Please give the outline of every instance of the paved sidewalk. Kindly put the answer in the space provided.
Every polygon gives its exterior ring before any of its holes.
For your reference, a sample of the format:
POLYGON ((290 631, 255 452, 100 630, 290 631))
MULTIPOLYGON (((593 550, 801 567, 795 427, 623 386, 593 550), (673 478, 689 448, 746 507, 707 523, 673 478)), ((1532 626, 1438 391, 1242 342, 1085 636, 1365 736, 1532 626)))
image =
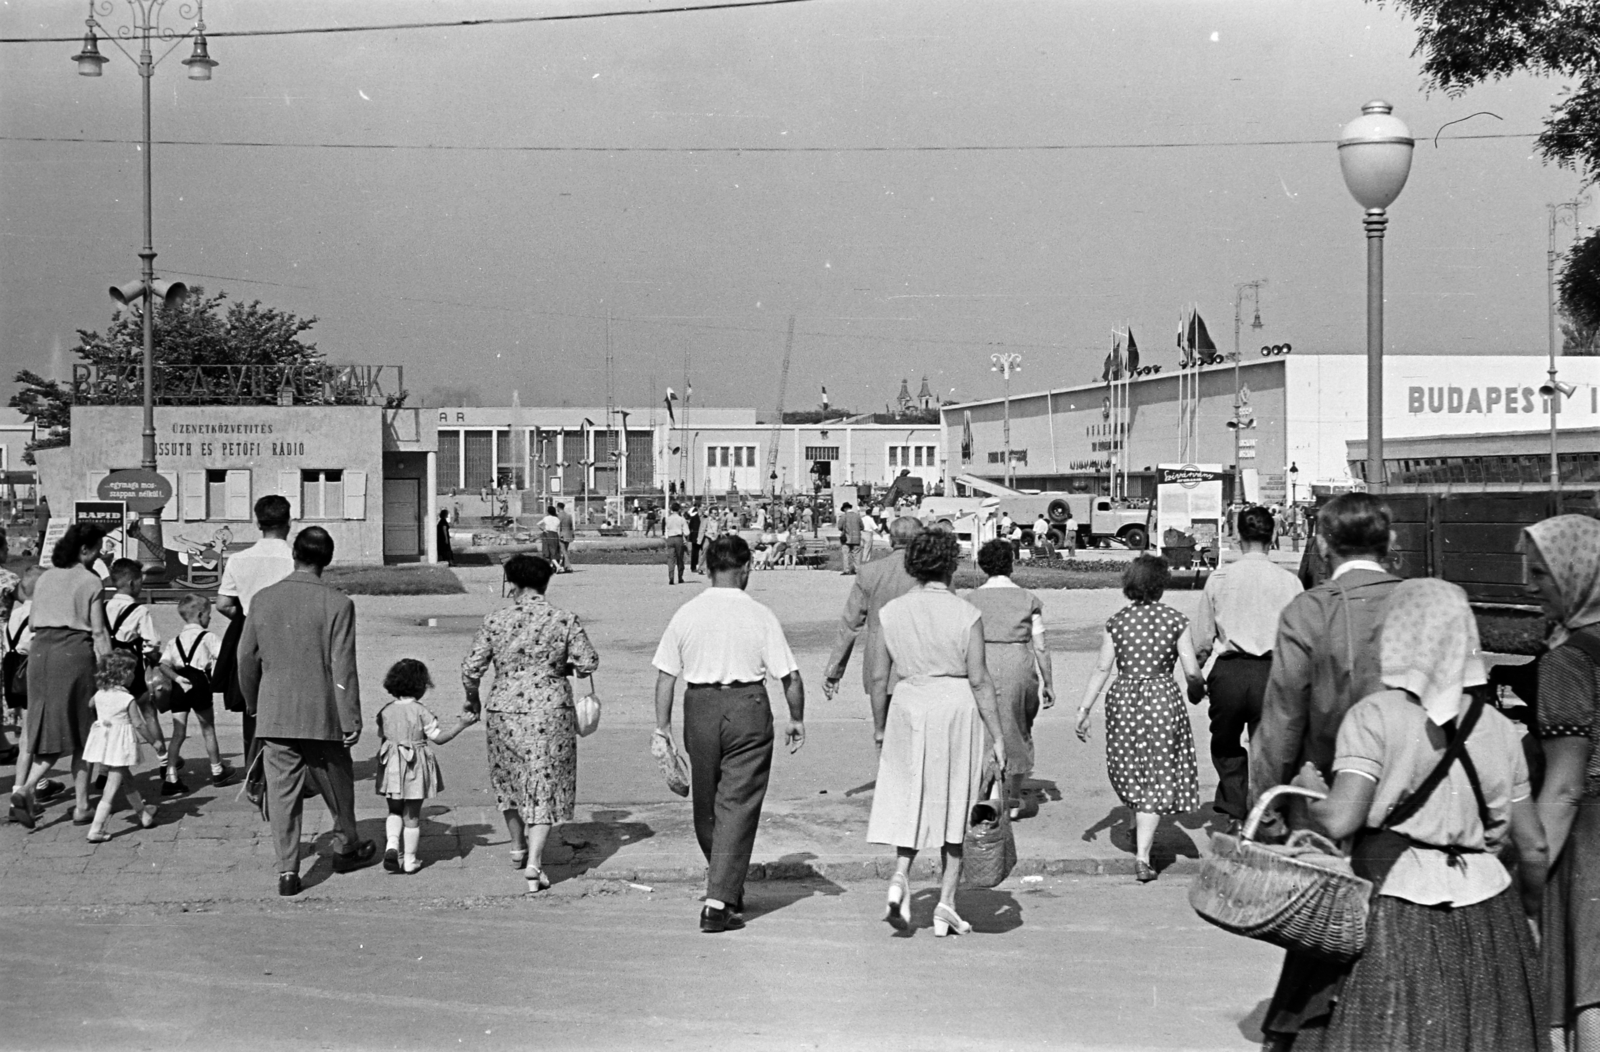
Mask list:
MULTIPOLYGON (((580 742, 577 819, 554 835, 546 856, 552 876, 575 894, 601 880, 646 884, 701 881, 704 867, 694 836, 689 802, 668 794, 647 749, 653 719, 651 654, 665 620, 698 586, 668 588, 655 567, 592 567, 552 582, 551 599, 580 614, 603 658, 597 683, 606 709, 599 733, 580 742)), ((275 864, 268 828, 234 788, 203 788, 161 804, 160 826, 138 831, 125 807, 111 820, 112 842, 91 846, 63 803, 52 804, 34 832, 0 823, 0 907, 247 900, 275 895, 275 864)), ((819 675, 850 581, 835 574, 790 570, 757 575, 750 590, 782 617, 808 683, 808 742, 795 756, 779 748, 752 868, 754 879, 789 879, 815 874, 837 880, 886 879, 894 852, 864 840, 876 766, 867 707, 854 661, 836 699, 822 698, 819 675)), ((1036 724, 1038 766, 1032 786, 1040 811, 1015 825, 1020 861, 1016 874, 1132 874, 1131 816, 1112 794, 1104 768, 1103 724, 1097 715, 1092 741, 1080 744, 1072 732, 1073 714, 1092 665, 1103 620, 1124 602, 1116 592, 1039 592, 1046 605, 1059 700, 1036 724)), ((509 863, 507 837, 488 785, 482 728, 473 727, 438 752, 448 788, 425 807, 421 873, 403 878, 374 869, 335 876, 325 856, 302 864, 308 899, 461 898, 522 894, 524 884, 509 863)), ((421 657, 440 686, 425 701, 443 716, 456 711, 462 698, 456 670, 484 613, 498 606, 498 569, 461 571, 471 595, 358 599, 359 649, 369 736, 356 748, 358 813, 363 834, 382 840, 385 806, 370 788, 375 746, 370 726, 384 669, 400 655, 421 657)), ((1192 872, 1209 848, 1209 806, 1196 814, 1162 822, 1155 853, 1158 865, 1174 873, 1192 872)), ((1207 759, 1204 709, 1191 709, 1201 771, 1201 800, 1209 801, 1216 781, 1207 759)), ((326 851, 330 824, 320 799, 306 802, 305 838, 326 851)), ((218 719, 223 751, 239 762, 238 717, 223 712, 218 719)), ((201 782, 205 759, 191 736, 186 776, 201 782)), ((1198 594, 1178 590, 1167 601, 1188 613, 1198 594)), ((161 629, 175 631, 175 615, 161 607, 161 629)), ((137 775, 144 791, 155 790, 154 770, 137 775)))

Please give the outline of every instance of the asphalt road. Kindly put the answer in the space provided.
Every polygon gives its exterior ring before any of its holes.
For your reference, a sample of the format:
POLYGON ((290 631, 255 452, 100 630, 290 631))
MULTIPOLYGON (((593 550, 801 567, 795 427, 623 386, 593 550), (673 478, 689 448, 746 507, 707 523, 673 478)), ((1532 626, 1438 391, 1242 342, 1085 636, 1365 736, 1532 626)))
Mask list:
POLYGON ((889 1049, 1249 1049, 1276 973, 1278 952, 1208 927, 1188 909, 1182 877, 1142 887, 1123 877, 1049 878, 1005 890, 962 892, 960 907, 977 932, 938 940, 930 928, 934 889, 916 889, 916 930, 900 937, 880 921, 882 885, 766 882, 749 886, 747 929, 717 936, 698 934, 696 888, 673 884, 642 892, 623 884, 572 882, 536 899, 382 900, 343 905, 269 900, 176 907, 5 910, 0 979, 6 1002, 0 1044, 4 1049, 889 1049))

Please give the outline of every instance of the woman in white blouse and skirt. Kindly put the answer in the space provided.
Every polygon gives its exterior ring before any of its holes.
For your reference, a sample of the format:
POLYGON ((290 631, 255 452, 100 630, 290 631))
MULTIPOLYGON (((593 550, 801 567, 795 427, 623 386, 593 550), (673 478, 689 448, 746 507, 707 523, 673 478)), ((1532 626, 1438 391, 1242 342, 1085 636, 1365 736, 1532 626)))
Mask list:
POLYGON ((982 789, 986 729, 998 770, 1006 768, 1005 742, 997 711, 994 687, 987 670, 981 612, 949 589, 959 558, 959 544, 952 532, 928 531, 915 538, 906 548, 906 569, 921 585, 885 606, 869 660, 888 674, 873 677, 872 704, 880 763, 868 830, 868 842, 895 846, 898 866, 889 886, 886 920, 899 931, 910 930, 909 869, 919 850, 940 848, 942 867, 940 900, 934 912, 934 935, 965 934, 972 929, 955 910, 955 893, 960 879, 963 843, 970 810, 982 789))

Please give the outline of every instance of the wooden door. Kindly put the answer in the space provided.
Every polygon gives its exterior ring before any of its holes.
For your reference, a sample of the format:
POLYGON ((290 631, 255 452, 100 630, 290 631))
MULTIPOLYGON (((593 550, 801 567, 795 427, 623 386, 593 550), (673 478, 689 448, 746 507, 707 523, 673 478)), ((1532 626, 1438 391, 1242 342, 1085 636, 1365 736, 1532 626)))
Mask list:
POLYGON ((386 562, 418 561, 423 554, 421 480, 404 478, 396 479, 384 478, 383 485, 384 558, 386 562))

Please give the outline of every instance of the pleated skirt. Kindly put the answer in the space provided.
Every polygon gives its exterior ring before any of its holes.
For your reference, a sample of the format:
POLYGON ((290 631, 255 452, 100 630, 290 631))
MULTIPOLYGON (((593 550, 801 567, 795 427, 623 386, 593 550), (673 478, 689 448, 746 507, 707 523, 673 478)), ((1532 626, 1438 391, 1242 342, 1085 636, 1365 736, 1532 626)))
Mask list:
POLYGON ((923 850, 963 841, 971 807, 981 789, 985 734, 970 685, 965 678, 916 676, 901 681, 896 687, 889 710, 867 835, 870 843, 923 850))
POLYGON ((1544 1015, 1544 994, 1538 954, 1513 887, 1485 902, 1463 907, 1425 906, 1382 895, 1374 896, 1366 951, 1351 968, 1336 1006, 1323 1024, 1302 1025, 1291 1048, 1297 1052, 1548 1052, 1548 1029, 1544 1015))

